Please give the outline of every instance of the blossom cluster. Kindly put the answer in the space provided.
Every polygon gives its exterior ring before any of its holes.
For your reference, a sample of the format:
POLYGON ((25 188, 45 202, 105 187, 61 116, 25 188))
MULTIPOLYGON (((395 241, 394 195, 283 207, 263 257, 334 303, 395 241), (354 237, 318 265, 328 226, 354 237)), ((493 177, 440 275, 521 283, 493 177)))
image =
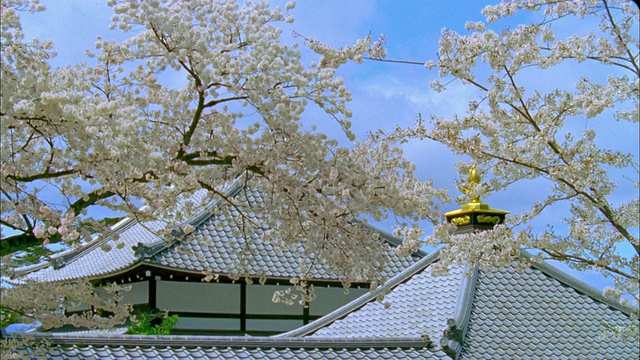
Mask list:
MULTIPOLYGON (((594 127, 588 126, 592 121, 606 122, 608 129, 624 133, 630 124, 639 122, 640 76, 638 29, 638 8, 629 1, 552 1, 524 0, 503 2, 484 8, 485 22, 471 22, 467 24, 468 35, 443 29, 437 61, 428 62, 428 67, 438 68, 443 77, 456 79, 479 90, 480 99, 470 101, 467 112, 450 118, 434 117, 429 125, 419 124, 413 129, 398 130, 394 136, 429 138, 444 143, 456 153, 470 155, 477 166, 486 168, 490 176, 487 181, 488 190, 499 191, 519 182, 537 179, 536 188, 550 187, 550 194, 531 205, 530 211, 508 217, 513 234, 500 227, 493 233, 458 236, 453 238, 441 236, 448 243, 444 258, 453 260, 463 258, 473 262, 480 261, 496 265, 512 260, 511 253, 520 247, 541 250, 537 260, 551 259, 566 262, 571 268, 597 270, 616 279, 616 291, 638 298, 639 261, 640 247, 637 230, 639 226, 638 171, 638 156, 622 146, 624 138, 618 139, 615 145, 604 144, 594 127), (586 70, 575 83, 531 84, 531 78, 567 65, 575 66, 575 71, 586 70), (531 229, 527 223, 558 209, 568 209, 563 215, 555 214, 559 224, 550 224, 546 230, 531 229), (533 23, 504 28, 493 24, 522 12, 533 12, 533 23), (635 185, 636 195, 620 197, 616 175, 622 173, 635 185), (584 34, 567 34, 561 24, 574 21, 581 23, 584 34), (575 123, 588 124, 578 128, 575 123)), ((437 81, 433 89, 443 92, 447 87, 437 81)), ((638 143, 632 132, 628 141, 638 143)))

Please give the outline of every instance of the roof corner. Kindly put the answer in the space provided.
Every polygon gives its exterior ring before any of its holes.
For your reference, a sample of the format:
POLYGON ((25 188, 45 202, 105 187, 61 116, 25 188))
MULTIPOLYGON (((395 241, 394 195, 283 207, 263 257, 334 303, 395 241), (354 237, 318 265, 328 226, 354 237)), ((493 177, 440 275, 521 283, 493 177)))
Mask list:
POLYGON ((443 335, 439 343, 445 353, 453 359, 457 359, 460 354, 462 349, 470 318, 476 288, 476 284, 478 276, 478 270, 477 266, 473 266, 467 265, 463 278, 459 295, 456 306, 456 310, 453 318, 448 319, 447 326, 443 331, 443 335))

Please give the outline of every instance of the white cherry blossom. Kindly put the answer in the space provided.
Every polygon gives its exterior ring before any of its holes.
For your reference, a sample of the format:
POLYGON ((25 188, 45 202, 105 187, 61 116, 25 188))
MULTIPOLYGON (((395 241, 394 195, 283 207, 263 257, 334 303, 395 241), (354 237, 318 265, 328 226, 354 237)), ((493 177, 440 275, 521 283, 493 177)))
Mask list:
MULTIPOLYGON (((194 231, 183 223, 215 198, 242 212, 243 226, 263 228, 265 239, 286 247, 303 243, 304 256, 331 264, 347 285, 352 281, 380 281, 378 273, 385 259, 384 243, 363 224, 367 216, 379 220, 392 211, 407 224, 406 234, 422 234, 417 222, 423 219, 439 219, 433 205, 448 198, 445 192, 415 178, 413 165, 404 159, 396 140, 370 138, 356 141, 350 127, 349 94, 336 69, 347 60, 361 61, 372 41, 367 37, 341 50, 326 49, 310 39, 306 43, 322 55, 318 65, 303 63, 298 45, 282 42, 279 23, 291 20, 292 1, 282 10, 260 2, 193 0, 142 1, 138 0, 108 1, 114 12, 112 28, 123 30, 128 37, 121 42, 99 38, 88 62, 52 69, 47 60, 54 56, 54 44, 41 40, 26 41, 19 22, 19 10, 40 11, 35 0, 2 0, 2 99, 0 107, 2 142, 1 208, 3 228, 13 230, 0 240, 3 255, 30 246, 57 241, 86 241, 110 230, 91 210, 98 205, 142 221, 159 218, 167 223, 160 236, 170 236, 172 230, 194 231), (325 120, 335 122, 353 142, 344 147, 320 132, 304 130, 300 119, 308 105, 324 110, 325 120), (225 197, 224 187, 238 177, 264 194, 265 203, 249 203, 241 194, 233 200, 225 197), (210 191, 203 201, 183 206, 184 211, 175 212, 179 200, 202 189, 210 191), (255 213, 265 214, 262 224, 255 224, 255 213)), ((314 298, 304 278, 307 265, 301 264, 300 288, 303 302, 314 298)), ((50 323, 56 325, 72 321, 60 316, 50 323)), ((415 235, 406 247, 415 250, 415 235)), ((243 268, 233 276, 243 277, 243 268)))

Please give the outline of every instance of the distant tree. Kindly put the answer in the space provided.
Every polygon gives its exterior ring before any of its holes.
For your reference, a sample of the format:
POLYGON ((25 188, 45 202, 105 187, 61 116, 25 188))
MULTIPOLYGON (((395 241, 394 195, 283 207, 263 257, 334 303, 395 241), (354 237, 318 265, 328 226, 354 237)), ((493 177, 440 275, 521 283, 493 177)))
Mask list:
MULTIPOLYGON (((435 82, 431 85, 438 91, 446 91, 447 85, 456 80, 477 90, 480 97, 469 101, 467 112, 450 118, 434 117, 408 129, 398 129, 387 137, 396 139, 429 138, 445 144, 456 153, 470 156, 477 167, 486 169, 487 184, 476 189, 476 195, 509 188, 514 183, 537 179, 534 191, 550 192, 546 198, 531 204, 531 211, 510 216, 506 227, 498 227, 496 231, 452 237, 450 225, 441 224, 427 240, 428 244, 447 244, 441 256, 441 265, 462 261, 495 266, 512 260, 520 248, 534 249, 539 255, 536 260, 559 260, 578 270, 596 270, 614 279, 616 286, 605 293, 618 299, 622 293, 635 296, 637 305, 640 264, 638 232, 640 211, 638 154, 632 150, 638 147, 637 131, 625 131, 638 126, 640 90, 638 8, 632 1, 600 0, 569 1, 543 0, 506 0, 497 5, 484 7, 485 22, 468 22, 466 35, 443 29, 437 60, 425 63, 428 68, 436 68, 449 83, 435 82), (512 26, 495 31, 499 21, 516 15, 537 19, 532 24, 512 26), (548 229, 534 229, 527 225, 535 218, 552 211, 558 222, 549 224, 548 229), (563 71, 561 66, 574 72, 584 71, 575 84, 561 84, 552 78, 563 71), (619 137, 613 144, 604 144, 591 124, 601 125, 619 137), (627 182, 634 190, 621 194, 617 181, 627 182)), ((383 51, 369 59, 385 61, 383 51)), ((526 198, 514 193, 514 199, 522 201, 526 198)), ((621 297, 622 303, 630 305, 628 297, 621 297)), ((466 172, 469 166, 461 163, 461 171, 466 172)))

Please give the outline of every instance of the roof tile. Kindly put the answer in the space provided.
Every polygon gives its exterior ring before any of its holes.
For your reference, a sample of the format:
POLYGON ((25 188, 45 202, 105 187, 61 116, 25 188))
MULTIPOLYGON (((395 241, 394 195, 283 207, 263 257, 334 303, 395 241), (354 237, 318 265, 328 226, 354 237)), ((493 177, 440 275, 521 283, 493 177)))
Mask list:
POLYGON ((330 342, 319 348, 280 348, 252 346, 242 347, 215 346, 197 347, 173 346, 158 347, 154 346, 144 347, 132 347, 109 345, 98 347, 74 345, 54 345, 48 349, 47 358, 52 360, 77 358, 82 359, 120 359, 124 360, 135 359, 205 359, 326 359, 330 360, 345 359, 441 359, 446 358, 442 352, 434 352, 422 347, 416 348, 412 347, 406 348, 361 348, 357 347, 343 348, 327 348, 330 342))
MULTIPOLYGON (((294 248, 281 249, 274 245, 261 243, 258 233, 263 229, 256 229, 248 234, 249 241, 235 236, 239 233, 237 225, 239 214, 235 208, 230 210, 231 216, 215 213, 215 208, 197 217, 199 224, 194 232, 160 252, 147 261, 152 264, 183 270, 199 272, 209 270, 221 275, 235 273, 237 268, 241 268, 251 275, 289 278, 299 276, 301 254, 294 248), (249 252, 243 252, 245 244, 250 248, 249 252), (246 266, 241 257, 248 262, 246 266)), ((98 278, 119 272, 141 261, 135 254, 132 248, 140 245, 155 246, 164 242, 153 233, 164 228, 166 223, 158 221, 145 222, 144 226, 130 219, 121 223, 115 230, 116 235, 96 240, 84 248, 66 255, 61 263, 67 262, 56 269, 52 266, 28 273, 24 278, 39 281, 65 281, 82 278, 98 278)), ((387 265, 381 277, 390 278, 417 260, 420 256, 399 257, 389 248, 387 265)), ((329 269, 326 265, 316 264, 309 275, 316 280, 338 280, 340 277, 329 269)), ((247 189, 243 193, 248 193, 253 201, 262 202, 261 194, 256 189, 247 189)), ((207 192, 203 190, 195 193, 189 200, 196 202, 204 198, 207 192)), ((261 216, 254 216, 258 222, 261 216)))
POLYGON ((589 296, 582 294, 534 267, 519 272, 513 265, 491 272, 481 271, 478 276, 474 302, 461 356, 462 359, 513 358, 600 358, 637 359, 639 355, 637 343, 625 342, 613 337, 605 338, 606 324, 613 326, 629 324, 628 316, 589 296))
POLYGON ((153 243, 161 240, 150 231, 157 231, 165 225, 158 221, 146 222, 144 227, 138 223, 124 224, 117 239, 110 237, 97 240, 88 245, 74 256, 62 267, 55 269, 51 266, 26 275, 25 279, 40 281, 66 281, 85 277, 94 278, 119 271, 132 265, 138 261, 132 248, 140 242, 145 243, 153 243))
POLYGON ((433 275, 430 267, 414 275, 407 281, 398 285, 385 297, 384 302, 388 302, 388 307, 383 303, 374 300, 366 304, 359 309, 315 332, 309 337, 352 338, 377 337, 419 337, 426 334, 435 339, 440 337, 448 319, 453 317, 455 312, 464 272, 461 266, 451 269, 448 275, 438 276, 433 275))
MULTIPOLYGON (((297 247, 280 248, 273 243, 266 244, 262 242, 259 233, 261 229, 248 230, 248 237, 250 241, 234 236, 234 232, 239 231, 237 224, 241 216, 236 209, 229 206, 227 210, 232 216, 225 216, 219 213, 212 215, 197 227, 193 233, 182 241, 155 255, 149 262, 154 264, 200 272, 209 270, 217 274, 230 274, 234 272, 234 268, 244 266, 249 275, 290 278, 299 276, 301 271, 300 264, 301 255, 297 247), (246 247, 250 250, 240 253, 246 247)), ((390 247, 387 256, 388 261, 382 277, 389 279, 418 260, 417 256, 398 257, 390 247)), ((311 278, 319 280, 339 280, 339 275, 335 274, 327 265, 316 263, 310 274, 311 278)), ((253 199, 261 199, 261 195, 256 189, 247 189, 246 192, 251 194, 253 199)), ((259 222, 260 216, 255 216, 259 222)))

